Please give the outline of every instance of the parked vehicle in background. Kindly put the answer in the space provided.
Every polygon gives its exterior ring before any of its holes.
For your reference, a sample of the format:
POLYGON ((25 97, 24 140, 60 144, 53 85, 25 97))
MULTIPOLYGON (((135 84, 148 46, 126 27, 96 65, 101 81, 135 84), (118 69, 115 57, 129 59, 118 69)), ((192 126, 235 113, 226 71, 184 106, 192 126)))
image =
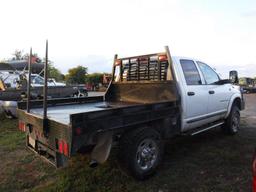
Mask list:
POLYGON ((57 82, 54 78, 49 78, 48 80, 49 86, 66 86, 66 83, 57 82))
MULTIPOLYGON (((44 78, 37 74, 31 74, 31 79, 32 83, 31 86, 34 87, 40 87, 44 86, 44 78)), ((48 86, 51 87, 51 86, 58 87, 62 87, 67 85, 65 83, 57 82, 56 81, 54 78, 49 78, 48 81, 48 86)))
POLYGON ((239 86, 232 84, 237 82, 237 73, 231 73, 230 77, 233 81, 220 79, 218 75, 210 66, 199 60, 183 57, 171 57, 167 46, 165 52, 124 58, 115 57, 113 67, 112 77, 116 77, 111 82, 104 96, 72 99, 59 99, 31 102, 28 109, 26 101, 19 103, 18 115, 19 119, 19 129, 25 132, 28 147, 35 152, 46 158, 53 164, 58 167, 67 165, 68 159, 77 153, 87 151, 91 158, 90 166, 94 167, 106 161, 113 145, 118 145, 120 160, 129 173, 138 179, 145 179, 152 175, 157 169, 163 156, 163 141, 179 135, 194 135, 214 128, 221 127, 224 133, 233 135, 239 131, 240 121, 240 110, 244 109, 243 97, 239 86))
POLYGON ((241 78, 239 80, 239 84, 243 90, 245 94, 246 93, 256 93, 256 83, 255 79, 246 77, 241 78))
MULTIPOLYGON (((3 111, 7 117, 11 118, 16 116, 17 101, 20 101, 27 98, 26 89, 27 91, 27 85, 28 73, 20 72, 14 71, 16 72, 12 72, 0 72, 1 76, 0 77, 0 94, 1 106, 3 109, 3 111)), ((57 98, 78 97, 87 97, 88 93, 84 86, 68 86, 67 87, 65 83, 57 82, 52 78, 48 80, 48 84, 49 88, 48 95, 49 98, 57 98)), ((44 78, 37 74, 31 74, 31 84, 32 90, 31 99, 42 99, 44 82, 44 78)))

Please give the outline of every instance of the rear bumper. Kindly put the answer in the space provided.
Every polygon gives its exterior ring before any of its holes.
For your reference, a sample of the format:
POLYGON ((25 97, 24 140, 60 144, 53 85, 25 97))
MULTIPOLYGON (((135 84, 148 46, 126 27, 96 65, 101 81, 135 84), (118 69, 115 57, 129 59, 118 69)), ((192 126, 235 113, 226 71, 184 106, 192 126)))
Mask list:
POLYGON ((44 119, 39 116, 34 115, 23 110, 17 109, 17 113, 19 118, 19 129, 24 132, 25 132, 26 136, 26 141, 27 147, 42 157, 55 166, 58 167, 66 166, 68 159, 71 155, 71 140, 69 140, 70 134, 70 130, 68 126, 59 123, 54 121, 47 122, 47 127, 48 131, 47 136, 44 132, 44 119))
POLYGON ((34 139, 32 139, 34 142, 32 145, 31 140, 31 138, 28 133, 26 139, 26 141, 27 147, 42 158, 46 160, 48 162, 54 166, 58 168, 61 167, 66 166, 68 163, 68 157, 50 148, 49 147, 38 140, 34 139))

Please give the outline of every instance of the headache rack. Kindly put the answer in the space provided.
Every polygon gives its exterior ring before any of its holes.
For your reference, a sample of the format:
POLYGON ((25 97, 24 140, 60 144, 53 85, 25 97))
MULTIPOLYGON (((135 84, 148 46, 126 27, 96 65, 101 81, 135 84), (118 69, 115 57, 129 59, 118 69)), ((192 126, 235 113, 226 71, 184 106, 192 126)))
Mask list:
POLYGON ((116 82, 139 81, 160 81, 173 80, 172 67, 172 61, 168 46, 165 47, 165 52, 145 55, 137 56, 122 58, 117 58, 117 55, 115 55, 112 76, 116 78, 115 79, 116 82), (116 74, 117 70, 116 67, 120 67, 118 69, 119 71, 117 75, 116 74))
POLYGON ((146 103, 151 103, 172 102, 177 100, 177 94, 176 79, 173 72, 173 65, 171 56, 167 45, 165 48, 165 52, 121 58, 115 55, 114 59, 112 75, 112 80, 103 98, 107 101, 113 101, 141 103, 148 104, 146 103))

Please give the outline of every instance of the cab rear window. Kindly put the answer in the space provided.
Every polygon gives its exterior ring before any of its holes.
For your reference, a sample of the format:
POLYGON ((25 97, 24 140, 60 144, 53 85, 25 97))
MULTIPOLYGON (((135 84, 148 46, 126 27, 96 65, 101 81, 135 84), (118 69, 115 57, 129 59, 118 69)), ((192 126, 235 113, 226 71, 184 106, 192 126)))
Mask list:
POLYGON ((195 61, 183 59, 181 60, 180 61, 180 62, 184 75, 187 85, 201 85, 202 83, 199 72, 194 62, 195 61))

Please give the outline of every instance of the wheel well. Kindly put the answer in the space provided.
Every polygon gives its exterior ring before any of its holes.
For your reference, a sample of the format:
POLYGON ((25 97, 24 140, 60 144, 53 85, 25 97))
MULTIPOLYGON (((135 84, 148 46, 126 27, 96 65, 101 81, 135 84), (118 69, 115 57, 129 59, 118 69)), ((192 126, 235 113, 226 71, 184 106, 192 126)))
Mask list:
POLYGON ((236 98, 233 102, 232 106, 237 105, 235 106, 239 106, 238 107, 241 111, 241 99, 240 98, 236 98))
POLYGON ((177 117, 173 118, 173 117, 169 118, 161 119, 157 120, 148 122, 135 125, 127 127, 120 133, 120 132, 115 133, 114 135, 120 135, 121 137, 118 136, 119 139, 123 137, 124 135, 129 134, 129 133, 139 129, 153 129, 159 133, 161 135, 162 139, 170 138, 178 134, 180 134, 180 124, 179 126, 180 119, 177 117))

